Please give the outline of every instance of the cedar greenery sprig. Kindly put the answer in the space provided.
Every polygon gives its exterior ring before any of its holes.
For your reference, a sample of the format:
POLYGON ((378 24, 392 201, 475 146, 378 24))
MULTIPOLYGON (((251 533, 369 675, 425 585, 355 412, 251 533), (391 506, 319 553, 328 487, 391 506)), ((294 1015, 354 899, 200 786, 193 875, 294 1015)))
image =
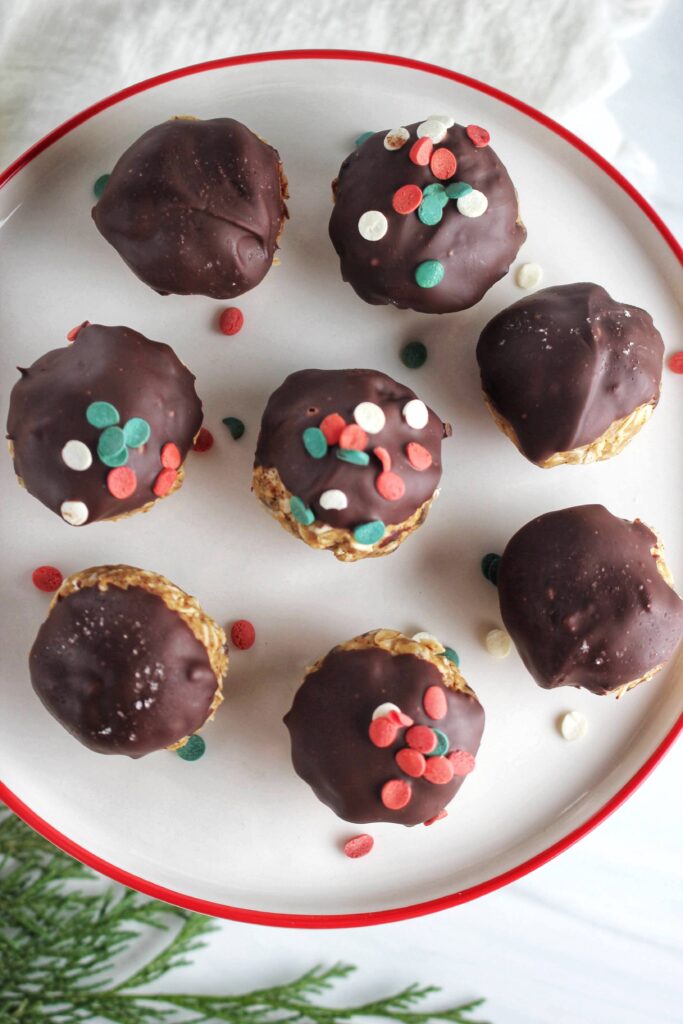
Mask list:
POLYGON ((0 806, 0 1023, 5 1024, 83 1024, 99 1017, 117 1024, 208 1024, 215 1021, 231 1024, 357 1024, 360 1018, 374 1018, 404 1024, 486 1024, 470 1016, 484 1000, 477 1000, 439 1011, 424 1011, 416 1008, 439 989, 412 985, 391 996, 346 1009, 321 1006, 317 999, 356 969, 340 963, 328 968, 315 967, 291 982, 238 995, 164 994, 140 991, 175 970, 191 963, 193 954, 205 945, 204 938, 217 927, 211 919, 143 897, 124 888, 109 886, 103 891, 97 875, 48 843, 0 806), (121 980, 113 980, 151 928, 162 932, 167 942, 160 951, 121 980))

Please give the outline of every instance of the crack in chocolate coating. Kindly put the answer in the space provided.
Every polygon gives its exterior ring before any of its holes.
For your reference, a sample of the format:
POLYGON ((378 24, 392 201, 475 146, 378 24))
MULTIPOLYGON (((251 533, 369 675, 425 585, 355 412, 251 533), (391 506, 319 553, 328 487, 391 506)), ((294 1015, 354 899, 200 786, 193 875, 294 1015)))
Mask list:
POLYGON ((502 619, 527 668, 538 684, 546 689, 566 685, 585 688, 598 695, 612 692, 668 661, 683 636, 683 602, 661 576, 651 550, 659 544, 656 535, 638 519, 632 523, 616 517, 601 505, 583 505, 545 514, 529 522, 512 537, 503 554, 497 578, 502 619))
POLYGON ((11 394, 7 435, 13 446, 15 471, 27 490, 58 515, 63 501, 84 501, 89 511, 88 522, 114 517, 139 508, 156 499, 152 487, 161 469, 160 452, 165 443, 174 442, 184 459, 202 422, 202 405, 194 389, 194 377, 167 344, 152 341, 128 327, 91 325, 82 328, 71 344, 44 354, 28 370, 24 369, 11 394), (87 407, 98 400, 113 403, 120 415, 120 426, 133 417, 141 417, 149 423, 152 436, 142 448, 130 449, 127 465, 134 470, 138 484, 132 496, 119 500, 109 492, 106 481, 110 468, 98 459, 97 446, 101 431, 86 420, 87 407), (69 439, 82 441, 89 447, 93 459, 91 467, 81 472, 68 467, 61 456, 63 447, 69 439))
POLYGON ((405 745, 405 729, 399 730, 396 742, 386 748, 378 748, 369 740, 368 731, 374 709, 386 701, 394 703, 418 724, 437 727, 448 736, 451 750, 462 749, 476 755, 484 728, 484 710, 474 696, 444 686, 439 670, 427 661, 410 654, 394 654, 381 649, 346 650, 336 647, 324 659, 317 670, 308 674, 296 695, 291 709, 284 719, 291 736, 293 765, 298 775, 309 784, 317 797, 343 819, 358 823, 385 821, 412 826, 430 819, 451 801, 464 781, 460 776, 446 784, 436 785, 421 779, 411 779, 400 770, 395 761, 395 752, 405 745), (382 785, 391 779, 403 779, 411 784, 412 796, 406 807, 397 811, 386 809, 381 800, 382 785), (422 704, 425 690, 434 685, 442 687, 446 695, 448 710, 445 718, 435 721, 426 716, 422 704))
POLYGON ((384 146, 385 131, 376 133, 345 159, 334 184, 335 202, 329 225, 330 237, 340 259, 342 276, 368 304, 389 304, 428 313, 449 313, 474 306, 497 280, 506 274, 527 234, 519 219, 517 194, 505 168, 491 147, 475 148, 461 125, 453 125, 436 148, 446 147, 455 154, 459 165, 453 178, 440 183, 447 186, 451 181, 464 181, 487 196, 488 208, 482 216, 473 219, 458 212, 455 200, 449 200, 440 222, 434 226, 423 225, 416 212, 403 216, 392 209, 393 192, 405 184, 416 184, 421 188, 439 181, 428 167, 414 165, 408 154, 416 138, 417 123, 407 126, 411 137, 399 151, 388 151, 384 146), (388 231, 378 242, 364 239, 357 228, 360 216, 368 210, 380 210, 388 220, 388 231), (422 261, 437 259, 446 267, 443 281, 434 288, 422 288, 415 282, 414 271, 422 261))
POLYGON ((92 214, 99 231, 143 282, 162 294, 200 294, 219 299, 234 298, 257 286, 270 268, 287 211, 285 203, 286 185, 277 151, 235 119, 223 118, 204 120, 182 118, 168 121, 147 130, 119 159, 92 214))
POLYGON ((309 506, 318 520, 333 527, 352 529, 361 523, 376 520, 394 524, 406 520, 433 495, 441 476, 441 441, 445 433, 444 424, 430 409, 428 424, 420 430, 409 427, 402 415, 403 405, 416 397, 413 391, 380 372, 366 369, 334 370, 309 369, 292 373, 271 396, 264 412, 255 457, 255 466, 276 468, 286 488, 309 506), (305 428, 319 426, 324 417, 338 412, 348 424, 354 423, 353 410, 361 402, 371 402, 381 407, 386 417, 385 425, 380 432, 368 436, 369 466, 363 467, 343 462, 336 457, 337 446, 331 447, 321 460, 307 454, 302 438, 305 428), (385 447, 392 459, 392 468, 405 482, 405 495, 398 501, 385 500, 376 489, 376 480, 383 467, 371 450, 376 447, 385 447), (410 464, 404 451, 409 441, 416 441, 429 451, 433 461, 428 469, 418 472, 410 464), (322 508, 319 501, 321 493, 337 488, 347 494, 348 506, 340 510, 322 508))
POLYGON ((483 330, 476 348, 483 390, 496 410, 513 428, 524 456, 538 464, 557 452, 566 452, 590 443, 601 437, 612 423, 623 418, 643 404, 659 402, 664 346, 648 312, 613 300, 603 288, 590 282, 546 288, 519 300, 496 315, 483 330))
POLYGON ((140 587, 100 589, 93 585, 59 599, 39 631, 28 660, 33 688, 48 711, 78 740, 93 751, 108 754, 124 754, 136 758, 171 745, 202 727, 209 715, 217 684, 206 650, 179 614, 169 609, 161 598, 140 587))

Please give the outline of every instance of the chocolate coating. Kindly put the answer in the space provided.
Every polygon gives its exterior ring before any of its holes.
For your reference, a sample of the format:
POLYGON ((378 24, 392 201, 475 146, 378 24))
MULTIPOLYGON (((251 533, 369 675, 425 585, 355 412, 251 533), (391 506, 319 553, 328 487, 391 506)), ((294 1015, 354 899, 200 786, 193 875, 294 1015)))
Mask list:
POLYGON ((174 442, 184 459, 202 422, 202 406, 194 388, 194 377, 167 344, 152 341, 130 328, 92 325, 82 328, 73 343, 46 353, 23 373, 11 392, 7 434, 14 447, 14 468, 27 490, 58 515, 63 501, 83 501, 89 510, 88 522, 117 516, 154 501, 153 484, 161 469, 160 452, 165 442, 174 442), (96 401, 110 402, 119 412, 121 425, 134 416, 144 418, 152 429, 149 441, 140 448, 130 449, 126 465, 133 469, 138 480, 134 493, 126 499, 117 499, 107 489, 107 478, 110 468, 98 459, 97 448, 101 430, 87 422, 87 406, 96 401), (85 442, 92 455, 92 466, 82 471, 72 469, 63 461, 62 448, 70 439, 85 442))
POLYGON ((92 214, 98 229, 138 277, 161 294, 202 294, 218 299, 237 297, 257 285, 270 268, 287 211, 284 201, 286 188, 277 151, 239 122, 226 117, 209 120, 174 119, 155 126, 142 135, 119 159, 92 214))
POLYGON ((436 785, 421 779, 411 779, 400 770, 395 761, 396 751, 405 745, 403 728, 392 746, 384 748, 374 746, 368 735, 373 710, 389 700, 421 725, 436 726, 449 737, 451 751, 459 748, 476 755, 484 728, 484 711, 475 697, 444 686, 439 670, 427 661, 410 654, 394 654, 379 648, 348 650, 336 647, 325 658, 318 669, 307 676, 296 695, 291 709, 284 719, 291 736, 293 765, 296 771, 313 789, 317 797, 343 819, 358 823, 385 821, 411 826, 425 821, 437 814, 455 796, 463 781, 461 776, 446 784, 436 785), (413 795, 406 807, 397 811, 386 809, 381 800, 382 785, 391 779, 401 779, 410 783, 413 795), (446 694, 448 708, 446 717, 436 722, 426 716, 422 704, 425 691, 433 685, 442 686, 446 694))
POLYGON ((78 740, 93 751, 109 754, 124 754, 136 758, 168 746, 199 729, 208 718, 217 683, 206 650, 177 612, 170 610, 161 598, 140 587, 119 588, 111 585, 104 591, 92 585, 59 599, 39 631, 29 657, 30 674, 34 690, 48 711, 78 740))
POLYGON ((411 137, 401 149, 392 152, 384 147, 385 130, 374 134, 345 159, 334 184, 335 202, 329 225, 330 238, 340 258, 342 276, 368 304, 389 304, 428 313, 447 313, 472 307, 496 281, 506 274, 527 234, 519 220, 517 195, 507 171, 491 147, 475 148, 461 125, 453 125, 436 148, 446 147, 456 155, 458 165, 454 178, 443 182, 464 181, 488 197, 488 208, 482 216, 473 219, 460 213, 454 200, 448 202, 440 222, 432 227, 422 223, 415 212, 404 216, 392 210, 392 198, 396 190, 409 183, 423 188, 438 181, 428 166, 417 166, 408 155, 416 138, 417 123, 407 126, 411 137), (359 217, 368 210, 382 211, 388 221, 388 230, 380 241, 367 241, 358 230, 359 217), (439 260, 446 270, 442 282, 433 288, 420 288, 414 277, 416 267, 425 260, 439 260))
POLYGON ((647 311, 614 301, 603 287, 590 283, 577 283, 543 289, 523 298, 500 312, 483 329, 477 348, 483 390, 496 410, 513 427, 524 456, 538 464, 557 452, 564 452, 589 444, 603 435, 609 426, 645 403, 657 403, 659 398, 664 345, 647 311))
POLYGON ((661 576, 651 551, 658 541, 654 533, 637 519, 633 523, 617 518, 600 505, 583 505, 545 514, 529 522, 511 538, 503 554, 498 573, 498 586, 502 619, 528 669, 538 684, 545 688, 567 685, 584 688, 602 695, 638 679, 670 658, 683 636, 683 602, 661 576))
POLYGON ((444 424, 431 409, 427 425, 419 430, 409 427, 402 414, 403 407, 416 396, 412 390, 380 372, 366 369, 336 370, 310 369, 292 373, 270 397, 263 416, 254 465, 277 469, 286 488, 309 506, 318 520, 334 527, 352 529, 362 523, 374 520, 397 524, 407 519, 432 496, 441 476, 441 441, 444 436, 444 424), (363 467, 343 462, 336 457, 337 446, 331 447, 323 458, 312 458, 303 446, 302 435, 306 428, 319 426, 325 416, 338 412, 349 425, 354 422, 353 411, 362 401, 379 405, 386 417, 384 429, 368 436, 369 466, 363 467), (379 446, 386 449, 391 457, 392 469, 405 482, 405 494, 399 501, 388 501, 376 490, 376 480, 383 467, 371 450, 379 446), (433 462, 427 470, 419 471, 412 468, 404 452, 409 441, 418 442, 430 452, 433 462), (342 510, 322 508, 319 500, 322 492, 338 488, 348 497, 348 506, 342 510))

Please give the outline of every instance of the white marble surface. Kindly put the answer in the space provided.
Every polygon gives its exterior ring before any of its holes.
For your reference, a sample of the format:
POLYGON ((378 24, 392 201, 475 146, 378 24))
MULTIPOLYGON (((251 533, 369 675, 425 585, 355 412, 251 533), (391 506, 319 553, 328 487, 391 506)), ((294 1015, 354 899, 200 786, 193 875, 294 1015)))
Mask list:
MULTIPOLYGON (((678 745, 626 805, 596 831, 558 859, 518 883, 477 902, 427 918, 401 924, 341 932, 295 932, 224 923, 208 947, 175 981, 178 990, 222 991, 283 980, 317 962, 350 961, 361 967, 356 980, 344 986, 344 997, 369 998, 412 980, 441 985, 449 1002, 484 995, 489 1000, 481 1017, 499 1024, 672 1024, 683 1021, 683 974, 681 967, 683 919, 683 845, 680 786, 683 775, 683 749, 678 745)), ((632 67, 632 79, 608 102, 629 137, 642 147, 657 166, 658 176, 649 198, 675 231, 683 231, 680 173, 683 157, 680 131, 674 124, 683 86, 679 45, 683 34, 683 4, 674 0, 646 32, 623 44, 632 67)))

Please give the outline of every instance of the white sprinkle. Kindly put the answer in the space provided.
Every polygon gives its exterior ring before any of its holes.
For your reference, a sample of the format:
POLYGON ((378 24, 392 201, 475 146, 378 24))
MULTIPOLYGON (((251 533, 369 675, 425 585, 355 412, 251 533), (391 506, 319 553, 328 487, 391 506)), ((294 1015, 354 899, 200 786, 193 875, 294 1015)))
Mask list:
POLYGON ((466 217, 475 218, 479 217, 484 214, 488 206, 488 199, 481 191, 474 189, 466 195, 459 197, 456 202, 458 211, 466 217))
POLYGON ((384 147, 388 150, 397 150, 403 147, 410 138, 410 133, 404 126, 390 130, 384 138, 384 147))
POLYGON ((437 121, 443 124, 447 129, 451 127, 455 124, 455 120, 452 116, 448 115, 430 115, 427 121, 437 121))
POLYGON ((72 526, 79 526, 84 524, 88 519, 89 511, 85 503, 78 501, 65 501, 61 503, 60 512, 63 519, 72 526))
POLYGON ((486 634, 485 641, 486 648, 489 654, 496 658, 501 659, 508 656, 512 648, 512 642, 510 637, 504 630, 495 628, 491 630, 486 634))
POLYGON ((363 238, 369 241, 377 241, 384 237, 388 229, 388 222, 386 217, 382 212, 375 210, 370 210, 363 213, 359 219, 358 224, 358 228, 359 232, 363 238))
POLYGON ((339 510, 347 508, 348 504, 348 500, 346 495, 342 490, 336 489, 331 489, 323 492, 320 496, 319 503, 322 508, 327 510, 334 509, 339 510))
POLYGON ((386 419, 383 411, 380 406, 372 402, 363 402, 355 407, 353 414, 355 421, 363 430, 369 434, 375 434, 380 432, 384 428, 386 419))
POLYGON ((422 429, 428 424, 429 414, 426 405, 420 399, 412 399, 406 403, 402 410, 402 414, 408 425, 414 429, 422 429))
POLYGON ((372 714, 372 720, 388 715, 392 711, 400 712, 399 707, 393 703, 389 702, 385 702, 377 707, 372 714))
POLYGON ((583 737, 587 731, 587 719, 581 712, 573 710, 563 715, 559 722, 559 729, 564 739, 568 741, 574 741, 583 737))
POLYGON ((517 270, 515 279, 518 286, 523 289, 527 290, 537 287, 541 282, 543 275, 543 269, 538 263, 530 262, 521 265, 517 270))
POLYGON ((417 129, 417 134, 418 138, 425 137, 429 137, 435 143, 441 142, 444 138, 447 132, 447 126, 440 120, 430 117, 419 125, 417 129))
POLYGON ((64 463, 71 469, 77 471, 86 471, 92 464, 92 454, 89 448, 83 441, 73 439, 66 442, 61 453, 64 463))
POLYGON ((420 631, 411 637, 412 641, 425 645, 436 651, 438 653, 442 653, 445 649, 443 644, 432 634, 426 631, 420 631))

